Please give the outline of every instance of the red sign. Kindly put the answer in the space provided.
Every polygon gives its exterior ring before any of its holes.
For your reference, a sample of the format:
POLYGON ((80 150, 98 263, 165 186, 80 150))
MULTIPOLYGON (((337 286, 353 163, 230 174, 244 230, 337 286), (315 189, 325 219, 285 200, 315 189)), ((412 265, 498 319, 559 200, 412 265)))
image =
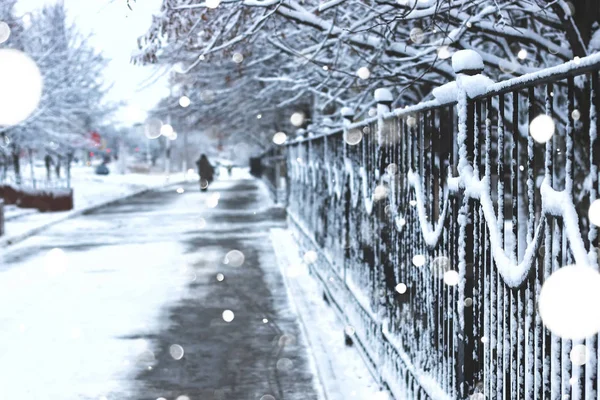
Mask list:
POLYGON ((100 145, 101 141, 101 137, 99 133, 96 132, 92 132, 91 135, 91 139, 96 145, 100 145))

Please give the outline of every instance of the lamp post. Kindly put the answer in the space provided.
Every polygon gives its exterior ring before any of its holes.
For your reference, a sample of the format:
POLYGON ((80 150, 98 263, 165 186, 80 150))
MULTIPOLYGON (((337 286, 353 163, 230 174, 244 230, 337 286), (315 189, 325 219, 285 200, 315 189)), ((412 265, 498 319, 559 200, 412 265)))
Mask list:
MULTIPOLYGON (((163 136, 165 136, 166 143, 165 150, 165 173, 168 179, 170 172, 171 148, 171 136, 173 135, 173 131, 171 123, 171 117, 170 112, 167 116, 167 125, 170 129, 169 128, 170 132, 163 133, 163 136)), ((171 83, 169 86, 169 102, 173 97, 173 86, 171 83)), ((171 71, 171 82, 173 77, 173 71, 171 71)))
POLYGON ((171 140, 169 137, 165 137, 166 141, 166 145, 165 156, 166 157, 165 162, 165 172, 167 176, 167 178, 170 174, 170 168, 171 148, 171 140))
POLYGON ((175 134, 173 129, 170 123, 171 119, 170 114, 167 118, 167 124, 163 125, 161 129, 161 136, 164 136, 166 141, 165 148, 164 158, 165 172, 168 177, 170 173, 170 167, 171 145, 171 140, 175 140, 175 134))

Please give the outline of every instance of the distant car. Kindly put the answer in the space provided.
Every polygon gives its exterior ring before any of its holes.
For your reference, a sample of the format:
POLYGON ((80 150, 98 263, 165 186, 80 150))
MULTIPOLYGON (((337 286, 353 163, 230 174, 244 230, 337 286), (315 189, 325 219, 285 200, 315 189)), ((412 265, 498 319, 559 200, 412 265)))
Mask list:
POLYGON ((99 175, 108 175, 110 171, 109 171, 108 167, 104 164, 101 164, 96 168, 95 173, 99 175))

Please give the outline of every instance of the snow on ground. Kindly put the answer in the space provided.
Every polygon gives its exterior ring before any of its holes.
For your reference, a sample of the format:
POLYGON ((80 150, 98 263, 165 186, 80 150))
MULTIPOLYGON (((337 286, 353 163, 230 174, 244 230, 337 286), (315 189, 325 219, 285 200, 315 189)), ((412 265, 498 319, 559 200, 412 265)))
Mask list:
POLYGON ((367 399, 384 398, 378 384, 373 378, 356 348, 346 346, 344 332, 346 328, 337 317, 334 311, 323 299, 323 293, 316 280, 309 275, 308 268, 300 257, 299 249, 290 231, 282 229, 271 229, 271 237, 279 265, 291 298, 304 328, 304 333, 307 338, 315 364, 328 400, 367 399))
MULTIPOLYGON (((134 173, 122 174, 110 174, 106 176, 96 175, 93 167, 81 166, 75 166, 72 170, 72 185, 74 192, 74 211, 81 210, 118 199, 145 189, 161 187, 170 182, 182 181, 186 179, 193 180, 198 179, 196 174, 175 173, 168 178, 162 174, 140 174, 134 173)), ((19 208, 13 205, 6 205, 4 209, 5 219, 5 236, 10 237, 20 236, 32 229, 64 218, 73 211, 42 213, 36 210, 19 208)), ((36 176, 43 176, 41 172, 37 171, 36 176)))
POLYGON ((191 399, 257 399, 280 388, 288 400, 321 400, 313 388, 313 375, 307 366, 305 345, 286 295, 269 238, 269 229, 284 223, 280 215, 274 218, 266 194, 257 189, 257 182, 249 179, 246 171, 238 170, 218 181, 204 194, 191 182, 160 189, 63 222, 0 252, 0 300, 6 305, 0 311, 0 399, 99 400, 177 398, 186 394, 191 399), (240 267, 224 265, 224 253, 237 248, 245 253, 245 263, 240 267), (169 353, 172 344, 182 345, 185 357, 176 361, 169 353), (230 323, 223 322, 221 314, 225 308, 233 310, 236 318, 230 323), (219 201, 215 208, 208 207, 209 199, 219 194, 219 201), (222 272, 225 276, 222 283, 215 277, 222 272))
POLYGON ((154 364, 146 340, 121 340, 132 331, 145 331, 155 328, 162 304, 178 300, 185 287, 186 276, 178 270, 186 264, 182 246, 170 241, 120 246, 102 246, 86 252, 68 251, 55 256, 37 256, 3 273, 0 280, 0 301, 6 305, 0 315, 0 324, 2 328, 0 354, 0 398, 7 399, 27 398, 50 399, 100 398, 104 394, 121 389, 119 381, 139 364, 147 368, 154 364), (124 264, 129 254, 147 254, 145 258, 124 264))
MULTIPOLYGON (((263 331, 246 331, 254 322, 236 328, 250 344, 238 343, 236 347, 253 346, 274 328, 296 338, 301 350, 307 342, 314 360, 307 370, 302 354, 291 348, 282 354, 294 363, 292 376, 280 371, 280 378, 290 400, 304 393, 304 399, 374 399, 379 389, 356 349, 344 345, 344 329, 331 308, 322 300, 320 290, 300 260, 297 247, 288 231, 280 229, 269 230, 281 209, 273 206, 263 184, 259 193, 239 189, 239 180, 250 179, 247 170, 236 169, 230 178, 225 171, 208 193, 199 193, 194 182, 171 186, 59 224, 5 250, 0 260, 0 301, 8 305, 0 313, 0 383, 0 398, 24 398, 73 400, 141 398, 176 397, 196 389, 186 388, 186 363, 193 363, 196 355, 221 354, 225 349, 208 350, 212 339, 205 336, 212 329, 171 325, 182 318, 173 312, 192 301, 200 319, 203 312, 212 311, 218 295, 235 313, 236 322, 248 320, 247 305, 235 302, 234 295, 254 300, 268 318, 269 324, 258 323, 263 331), (260 265, 265 288, 247 276, 224 270, 221 262, 225 249, 215 247, 216 243, 240 246, 247 256, 248 267, 260 265), (165 361, 165 334, 170 345, 171 336, 179 337, 188 361, 179 364, 168 356, 165 361), (225 272, 231 289, 215 289, 213 281, 218 271, 225 272), (316 398, 309 389, 312 375, 318 372, 323 388, 315 381, 316 398), (221 197, 216 208, 207 208, 208 200, 219 191, 221 197), (302 324, 302 333, 293 327, 297 318, 302 324), (190 243, 202 247, 190 252, 190 243), (261 308, 270 302, 275 309, 261 308), (260 257, 251 262, 253 251, 260 257), (280 272, 287 282, 282 286, 280 272), (303 384, 307 391, 298 391, 303 384)), ((221 374, 220 363, 207 357, 202 368, 221 374)), ((260 367, 252 376, 266 374, 264 362, 256 361, 260 367)), ((210 378, 194 375, 192 382, 206 382, 210 378)), ((257 390, 254 382, 247 389, 257 390)))

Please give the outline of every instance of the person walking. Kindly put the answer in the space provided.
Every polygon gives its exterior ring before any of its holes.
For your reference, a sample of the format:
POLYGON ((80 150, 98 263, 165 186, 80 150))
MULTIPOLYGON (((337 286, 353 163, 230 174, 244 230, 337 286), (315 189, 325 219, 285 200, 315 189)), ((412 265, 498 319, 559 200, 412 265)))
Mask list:
POLYGON ((55 170, 56 178, 58 181, 61 177, 60 175, 61 173, 61 161, 62 157, 59 155, 57 155, 57 158, 55 164, 55 170))
POLYGON ((197 160, 196 164, 198 168, 198 173, 200 177, 200 188, 202 191, 206 191, 210 183, 212 183, 214 176, 214 169, 205 154, 202 154, 198 160, 197 160))
POLYGON ((51 168, 53 164, 53 162, 52 157, 48 154, 47 153, 44 159, 47 175, 47 180, 50 181, 51 179, 51 168))

